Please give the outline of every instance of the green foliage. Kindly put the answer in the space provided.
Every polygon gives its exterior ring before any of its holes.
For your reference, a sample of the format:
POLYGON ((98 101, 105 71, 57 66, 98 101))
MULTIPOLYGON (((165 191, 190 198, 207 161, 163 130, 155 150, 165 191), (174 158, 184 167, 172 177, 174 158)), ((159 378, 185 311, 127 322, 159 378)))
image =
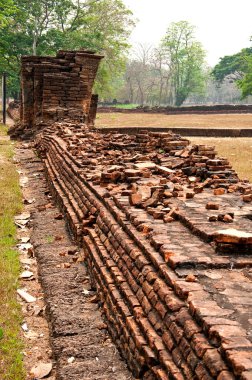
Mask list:
POLYGON ((224 81, 225 77, 232 81, 236 82, 236 84, 240 89, 242 93, 242 99, 252 94, 252 47, 250 48, 246 48, 235 54, 221 58, 219 63, 215 66, 212 72, 213 77, 220 83, 224 81))
POLYGON ((7 24, 9 20, 9 17, 15 13, 15 8, 14 4, 12 0, 0 0, 0 27, 1 27, 7 24))
POLYGON ((243 75, 242 79, 238 80, 238 87, 241 89, 242 93, 242 99, 246 98, 247 96, 252 95, 252 53, 251 55, 244 57, 244 59, 246 63, 246 66, 244 63, 245 70, 244 77, 243 75))
POLYGON ((247 66, 246 57, 250 55, 252 55, 252 48, 244 48, 246 49, 242 49, 239 53, 221 58, 219 63, 215 66, 212 72, 212 74, 214 77, 218 82, 222 82, 225 78, 226 77, 232 75, 234 79, 239 79, 240 76, 242 76, 247 66))
POLYGON ((205 82, 204 62, 205 56, 205 52, 200 43, 195 40, 194 35, 194 26, 190 25, 187 21, 181 21, 176 23, 172 23, 168 29, 164 38, 163 39, 161 46, 171 78, 172 85, 174 93, 174 102, 176 106, 180 106, 191 93, 199 93, 203 91, 205 82))
POLYGON ((131 29, 134 24, 131 18, 132 13, 125 6, 121 0, 8 0, 12 5, 7 14, 0 11, 0 72, 7 71, 9 75, 9 89, 13 96, 18 90, 18 79, 20 67, 20 55, 53 55, 60 49, 66 49, 71 50, 85 48, 104 54, 105 58, 99 71, 96 88, 102 96, 106 91, 112 93, 113 89, 110 83, 113 83, 112 79, 120 75, 124 67, 125 55, 129 46, 127 42, 131 29))

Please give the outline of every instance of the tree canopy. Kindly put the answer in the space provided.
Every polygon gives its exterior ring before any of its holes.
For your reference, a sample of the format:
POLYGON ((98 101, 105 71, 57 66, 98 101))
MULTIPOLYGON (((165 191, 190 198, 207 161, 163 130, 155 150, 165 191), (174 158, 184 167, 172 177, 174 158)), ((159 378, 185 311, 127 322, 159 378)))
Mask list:
POLYGON ((20 59, 21 55, 53 55, 60 49, 73 49, 88 48, 104 54, 105 58, 99 70, 96 87, 100 94, 104 92, 108 93, 111 89, 111 83, 116 76, 120 74, 125 62, 125 57, 128 46, 128 37, 134 24, 131 11, 127 9, 121 0, 0 0, 0 72, 7 71, 9 75, 9 85, 13 96, 18 90, 18 82, 20 59))
POLYGON ((250 48, 244 48, 239 52, 233 55, 228 56, 224 56, 220 61, 214 68, 212 72, 213 77, 220 83, 224 81, 225 78, 235 82, 240 89, 242 93, 242 98, 252 94, 252 47, 250 48))
POLYGON ((176 23, 172 23, 168 29, 165 36, 162 41, 161 48, 163 51, 163 56, 166 64, 169 69, 174 95, 174 102, 176 106, 181 105, 188 96, 192 93, 201 91, 204 86, 204 68, 205 52, 199 42, 195 40, 194 33, 194 27, 186 21, 181 21, 176 23))
POLYGON ((164 37, 157 48, 145 45, 138 45, 135 51, 134 58, 128 62, 125 78, 124 96, 132 102, 134 101, 143 104, 149 103, 158 105, 167 104, 179 106, 192 94, 203 94, 207 82, 208 72, 205 66, 205 53, 201 45, 194 37, 194 26, 190 25, 187 21, 181 21, 170 25, 164 37))

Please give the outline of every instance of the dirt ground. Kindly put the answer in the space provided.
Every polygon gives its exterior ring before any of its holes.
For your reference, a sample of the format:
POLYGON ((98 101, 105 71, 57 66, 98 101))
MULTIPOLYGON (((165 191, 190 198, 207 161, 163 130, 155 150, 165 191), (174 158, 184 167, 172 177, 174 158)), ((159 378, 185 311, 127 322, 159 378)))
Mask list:
POLYGON ((252 114, 218 114, 208 115, 210 114, 202 115, 203 114, 177 115, 151 114, 136 113, 97 113, 96 126, 99 127, 123 127, 121 126, 130 127, 170 127, 217 128, 233 128, 237 129, 244 128, 252 128, 252 114))
MULTIPOLYGON (((32 369, 36 366, 43 364, 53 364, 52 357, 52 352, 49 341, 50 337, 49 328, 45 314, 45 309, 44 294, 39 281, 38 266, 35 256, 34 247, 30 240, 34 238, 33 217, 40 202, 34 193, 32 186, 38 181, 42 174, 41 169, 34 161, 33 155, 28 155, 27 144, 20 144, 16 150, 15 161, 20 178, 20 184, 22 191, 24 205, 21 216, 29 216, 24 225, 20 225, 17 231, 17 238, 18 242, 17 247, 20 253, 21 275, 26 272, 32 273, 32 276, 20 280, 19 287, 30 295, 36 298, 35 302, 27 302, 19 297, 19 300, 22 306, 23 320, 22 328, 24 345, 23 358, 27 380, 34 380, 32 369), (27 165, 34 170, 31 178, 25 167, 27 165)), ((47 380, 55 380, 55 372, 51 370, 47 380)), ((44 186, 39 189, 43 191, 44 186)))

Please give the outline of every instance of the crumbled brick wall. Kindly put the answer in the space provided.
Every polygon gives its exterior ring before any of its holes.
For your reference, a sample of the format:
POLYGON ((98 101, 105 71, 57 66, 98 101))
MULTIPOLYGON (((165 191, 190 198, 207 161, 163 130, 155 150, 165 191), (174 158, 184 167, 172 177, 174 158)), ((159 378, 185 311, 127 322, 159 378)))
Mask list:
POLYGON ((85 249, 87 262, 93 283, 98 292, 101 306, 110 334, 136 377, 146 379, 250 379, 252 370, 251 313, 250 293, 251 289, 252 247, 251 209, 252 189, 250 184, 240 182, 226 159, 217 157, 214 148, 201 145, 192 147, 187 139, 168 133, 149 133, 143 131, 135 136, 114 133, 102 134, 90 130, 84 125, 67 122, 48 127, 37 139, 37 145, 44 159, 48 179, 53 193, 65 214, 76 238, 85 249))
POLYGON ((43 123, 47 123, 62 120, 69 118, 92 125, 96 112, 95 107, 97 107, 97 99, 95 96, 92 103, 92 90, 99 63, 102 57, 89 51, 79 50, 81 51, 59 51, 56 57, 30 56, 23 56, 21 60, 21 94, 20 117, 20 124, 11 130, 11 134, 15 137, 22 134, 26 137, 32 136, 41 127, 43 127, 43 123))

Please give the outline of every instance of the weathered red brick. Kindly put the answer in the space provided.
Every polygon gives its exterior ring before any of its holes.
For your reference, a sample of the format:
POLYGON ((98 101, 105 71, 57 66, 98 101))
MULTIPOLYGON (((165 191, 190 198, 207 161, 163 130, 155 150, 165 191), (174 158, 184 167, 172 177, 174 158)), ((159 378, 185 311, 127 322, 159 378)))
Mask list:
POLYGON ((216 377, 221 371, 226 370, 228 369, 221 356, 217 349, 207 349, 203 357, 203 360, 205 365, 209 370, 212 376, 216 377))

